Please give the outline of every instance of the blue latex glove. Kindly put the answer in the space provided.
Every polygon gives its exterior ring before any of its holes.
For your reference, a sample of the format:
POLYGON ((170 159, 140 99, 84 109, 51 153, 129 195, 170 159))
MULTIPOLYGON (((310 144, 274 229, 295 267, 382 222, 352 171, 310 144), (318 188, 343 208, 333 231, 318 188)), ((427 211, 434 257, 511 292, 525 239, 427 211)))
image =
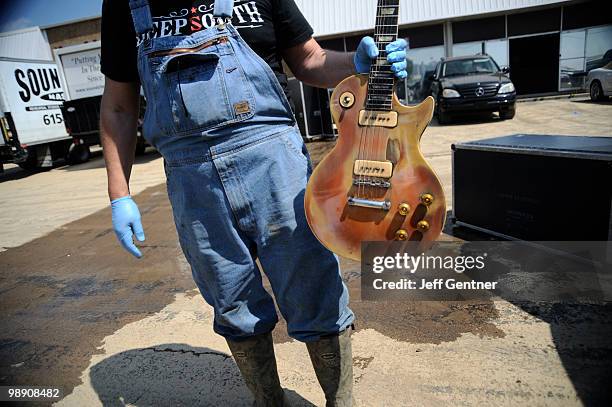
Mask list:
MULTIPOLYGON (((399 39, 388 44, 385 48, 387 59, 391 64, 391 70, 394 72, 395 76, 401 79, 406 78, 408 74, 406 70, 407 66, 406 57, 407 42, 403 39, 399 39)), ((354 56, 354 63, 358 73, 368 73, 373 58, 374 59, 379 55, 379 51, 372 37, 366 36, 361 41, 354 56)))
POLYGON ((142 253, 136 246, 133 241, 133 234, 135 234, 137 239, 141 242, 145 240, 145 236, 141 220, 141 216, 138 208, 136 204, 129 195, 111 201, 112 217, 113 228, 118 239, 123 247, 131 254, 138 258, 142 257, 142 253))

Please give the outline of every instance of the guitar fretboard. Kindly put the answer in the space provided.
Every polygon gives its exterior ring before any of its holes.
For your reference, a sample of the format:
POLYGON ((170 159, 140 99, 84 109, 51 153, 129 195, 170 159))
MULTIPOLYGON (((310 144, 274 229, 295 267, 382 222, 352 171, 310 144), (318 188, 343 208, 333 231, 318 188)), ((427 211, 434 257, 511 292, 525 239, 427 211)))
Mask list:
POLYGON ((374 39, 379 51, 379 55, 372 63, 369 74, 366 104, 366 109, 371 110, 384 110, 389 111, 392 107, 392 99, 395 83, 395 78, 394 74, 391 70, 391 66, 387 61, 387 55, 385 51, 386 45, 396 40, 398 35, 399 0, 378 0, 376 22, 374 34, 374 39))

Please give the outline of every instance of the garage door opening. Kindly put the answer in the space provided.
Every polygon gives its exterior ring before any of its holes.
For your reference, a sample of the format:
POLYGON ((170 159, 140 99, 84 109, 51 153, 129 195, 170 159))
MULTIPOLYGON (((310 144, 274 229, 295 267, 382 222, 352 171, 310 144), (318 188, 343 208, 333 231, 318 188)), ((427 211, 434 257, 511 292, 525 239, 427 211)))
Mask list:
POLYGON ((518 38, 511 38, 509 44, 509 59, 511 71, 511 78, 517 90, 518 95, 536 94, 554 92, 558 92, 559 62, 559 48, 560 38, 559 34, 548 34, 518 38))

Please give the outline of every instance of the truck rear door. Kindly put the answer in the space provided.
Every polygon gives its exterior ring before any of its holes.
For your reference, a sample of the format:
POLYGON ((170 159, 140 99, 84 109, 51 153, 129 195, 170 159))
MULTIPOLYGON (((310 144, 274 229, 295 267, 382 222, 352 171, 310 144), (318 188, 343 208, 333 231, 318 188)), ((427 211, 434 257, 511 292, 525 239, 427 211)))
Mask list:
POLYGON ((63 100, 63 90, 61 86, 56 64, 52 62, 13 60, 0 60, 0 90, 10 112, 19 141, 23 145, 33 145, 42 144, 69 138, 65 128, 60 108, 63 100))

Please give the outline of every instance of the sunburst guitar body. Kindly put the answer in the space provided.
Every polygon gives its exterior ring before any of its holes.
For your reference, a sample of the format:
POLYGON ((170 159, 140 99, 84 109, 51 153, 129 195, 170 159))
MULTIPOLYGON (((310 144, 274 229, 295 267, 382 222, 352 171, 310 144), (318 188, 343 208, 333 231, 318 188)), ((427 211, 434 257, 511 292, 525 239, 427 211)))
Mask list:
POLYGON ((315 168, 308 182, 305 197, 305 211, 309 225, 320 242, 330 250, 341 256, 356 260, 361 258, 361 241, 417 241, 416 248, 424 251, 437 239, 443 229, 446 213, 445 199, 442 185, 420 151, 420 138, 433 116, 434 102, 432 96, 415 106, 402 105, 392 90, 386 104, 368 97, 376 88, 371 86, 374 82, 371 75, 356 75, 347 78, 336 87, 331 97, 331 111, 339 133, 338 140, 334 147, 315 168))

